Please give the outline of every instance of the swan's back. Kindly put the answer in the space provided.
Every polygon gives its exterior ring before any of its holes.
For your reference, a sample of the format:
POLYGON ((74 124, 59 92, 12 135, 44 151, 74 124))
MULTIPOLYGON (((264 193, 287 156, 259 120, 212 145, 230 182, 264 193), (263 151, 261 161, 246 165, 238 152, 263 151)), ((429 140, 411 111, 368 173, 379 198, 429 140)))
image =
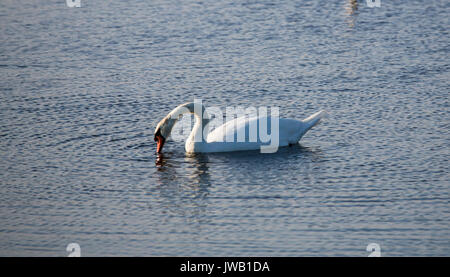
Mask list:
POLYGON ((289 144, 293 144, 298 142, 303 134, 304 123, 300 121, 292 119, 287 119, 275 117, 256 117, 248 118, 246 115, 229 121, 210 132, 207 138, 208 143, 220 142, 227 143, 236 143, 241 144, 242 147, 249 146, 254 146, 253 149, 257 149, 262 145, 269 144, 270 137, 277 134, 272 134, 272 126, 271 122, 274 120, 279 122, 279 146, 285 146, 289 144), (262 128, 260 129, 260 123, 262 127, 267 125, 267 129, 262 128))

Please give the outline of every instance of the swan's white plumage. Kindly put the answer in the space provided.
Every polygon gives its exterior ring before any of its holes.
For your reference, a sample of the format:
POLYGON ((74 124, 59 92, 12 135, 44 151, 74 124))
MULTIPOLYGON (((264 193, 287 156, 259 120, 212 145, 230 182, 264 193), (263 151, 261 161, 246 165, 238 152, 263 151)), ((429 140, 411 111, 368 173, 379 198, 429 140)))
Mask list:
MULTIPOLYGON (((258 117, 248 118, 244 116, 227 122, 221 126, 218 127, 208 134, 207 141, 208 143, 219 142, 226 142, 227 134, 231 134, 232 141, 231 144, 239 144, 241 148, 250 149, 259 149, 260 146, 268 142, 262 142, 261 139, 257 134, 259 134, 259 125, 261 120, 263 125, 275 120, 279 120, 279 140, 280 146, 284 146, 298 142, 302 128, 302 122, 296 120, 273 117, 258 117), (257 131, 256 136, 251 139, 250 132, 252 124, 257 131), (234 143, 238 141, 238 134, 244 134, 243 142, 234 143)), ((269 136, 272 132, 270 123, 268 126, 267 133, 269 136)))

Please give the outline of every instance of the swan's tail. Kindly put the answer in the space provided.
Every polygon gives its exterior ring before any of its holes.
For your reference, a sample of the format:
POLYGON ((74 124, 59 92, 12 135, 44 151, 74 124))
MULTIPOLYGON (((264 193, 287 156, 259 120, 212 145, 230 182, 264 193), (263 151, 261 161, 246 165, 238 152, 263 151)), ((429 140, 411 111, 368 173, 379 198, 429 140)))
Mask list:
POLYGON ((302 121, 306 124, 307 128, 305 131, 309 130, 310 129, 319 123, 323 117, 324 118, 326 116, 326 112, 323 110, 322 110, 308 117, 303 120, 302 121))

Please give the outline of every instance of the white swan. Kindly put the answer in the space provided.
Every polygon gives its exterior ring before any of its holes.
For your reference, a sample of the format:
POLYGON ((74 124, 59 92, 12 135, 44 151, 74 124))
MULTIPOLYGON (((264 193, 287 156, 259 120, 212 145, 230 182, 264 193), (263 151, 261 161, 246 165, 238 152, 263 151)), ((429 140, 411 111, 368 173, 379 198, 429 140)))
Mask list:
MULTIPOLYGON (((196 122, 185 144, 185 149, 188 153, 211 152, 227 152, 234 151, 263 149, 263 147, 268 147, 268 141, 262 141, 260 136, 251 135, 252 128, 257 127, 257 133, 259 134, 264 125, 259 124, 264 123, 267 127, 266 133, 272 135, 271 126, 278 120, 278 137, 276 139, 278 143, 274 147, 292 145, 297 143, 305 133, 319 122, 325 114, 325 111, 320 111, 301 121, 293 119, 287 119, 269 116, 263 117, 253 117, 249 118, 245 116, 231 120, 209 132, 209 126, 210 119, 206 111, 205 107, 201 104, 190 102, 181 105, 174 109, 164 118, 159 122, 155 130, 154 139, 157 143, 157 153, 161 153, 164 144, 176 122, 186 113, 194 114, 196 122), (268 121, 272 122, 270 126, 267 125, 268 121), (229 138, 232 138, 232 142, 229 142, 229 138)), ((275 152, 269 150, 265 152, 275 152)))

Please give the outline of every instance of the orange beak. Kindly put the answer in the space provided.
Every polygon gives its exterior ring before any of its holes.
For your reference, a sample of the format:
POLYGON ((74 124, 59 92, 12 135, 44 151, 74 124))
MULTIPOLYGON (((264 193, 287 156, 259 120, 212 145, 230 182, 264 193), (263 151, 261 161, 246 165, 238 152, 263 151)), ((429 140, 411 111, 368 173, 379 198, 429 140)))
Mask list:
POLYGON ((163 147, 165 142, 165 138, 161 135, 159 129, 155 134, 154 140, 157 142, 157 153, 161 153, 163 147))

